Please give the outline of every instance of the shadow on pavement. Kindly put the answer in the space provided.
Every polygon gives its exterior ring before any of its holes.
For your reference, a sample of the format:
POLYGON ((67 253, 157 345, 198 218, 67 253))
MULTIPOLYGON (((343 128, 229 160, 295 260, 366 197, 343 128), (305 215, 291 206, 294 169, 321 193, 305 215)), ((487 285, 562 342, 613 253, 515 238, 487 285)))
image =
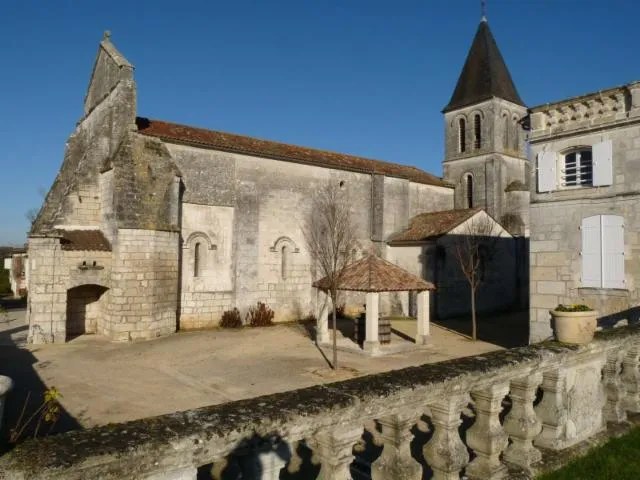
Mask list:
MULTIPOLYGON (((477 322, 478 340, 494 344, 506 348, 512 348, 527 345, 529 337, 529 310, 516 312, 478 315, 477 322)), ((442 320, 434 320, 433 323, 448 329, 470 337, 472 332, 472 322, 470 316, 466 316, 442 320)))
MULTIPOLYGON (((14 385, 7 397, 2 428, 0 432, 0 453, 12 447, 8 442, 10 430, 15 427, 23 408, 25 412, 22 420, 27 419, 42 405, 45 391, 49 388, 41 379, 35 368, 38 361, 31 351, 16 344, 11 336, 29 327, 22 325, 0 332, 0 374, 12 378, 14 385), (25 408, 25 402, 29 394, 29 401, 25 408)), ((60 406, 59 419, 53 426, 46 424, 41 425, 40 434, 54 434, 82 428, 76 419, 60 406)), ((20 439, 21 442, 33 436, 36 422, 34 421, 25 430, 20 439)))

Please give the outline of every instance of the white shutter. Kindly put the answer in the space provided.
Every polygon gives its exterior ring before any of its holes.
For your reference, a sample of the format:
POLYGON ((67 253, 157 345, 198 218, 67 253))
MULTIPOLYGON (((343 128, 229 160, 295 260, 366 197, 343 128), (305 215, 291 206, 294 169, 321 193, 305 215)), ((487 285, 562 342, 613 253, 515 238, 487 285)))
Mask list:
POLYGON ((540 152, 538 155, 538 192, 549 192, 555 190, 557 186, 557 157, 555 152, 540 152))
POLYGON ((593 173, 593 186, 599 186, 612 185, 613 181, 612 148, 612 143, 610 139, 596 144, 592 146, 593 173))
POLYGON ((603 288, 625 288, 624 255, 624 220, 622 216, 608 215, 601 216, 602 234, 602 250, 603 254, 602 263, 602 284, 603 288))
POLYGON ((581 224, 582 250, 581 254, 582 270, 581 283, 582 287, 587 287, 600 288, 602 283, 601 280, 602 261, 601 254, 601 231, 600 216, 591 216, 583 219, 581 224))

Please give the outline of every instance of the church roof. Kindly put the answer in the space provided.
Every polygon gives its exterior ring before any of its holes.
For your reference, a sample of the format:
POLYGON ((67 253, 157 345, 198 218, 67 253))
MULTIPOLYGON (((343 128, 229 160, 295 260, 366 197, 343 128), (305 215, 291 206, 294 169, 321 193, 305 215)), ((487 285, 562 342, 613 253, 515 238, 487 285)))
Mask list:
POLYGON ((483 18, 478 28, 453 94, 448 104, 442 112, 446 112, 496 97, 506 100, 519 105, 525 106, 517 91, 510 74, 490 29, 487 21, 483 18))
MULTIPOLYGON (((399 267, 373 254, 369 255, 345 267, 341 274, 339 290, 370 292, 415 291, 435 290, 434 284, 414 275, 399 267)), ((322 290, 327 290, 330 285, 328 276, 313 283, 313 286, 322 290)))
POLYGON ((57 232, 60 235, 61 249, 67 251, 111 251, 112 249, 110 242, 104 235, 102 231, 95 229, 76 229, 70 230, 62 229, 58 229, 57 232))
POLYGON ((482 210, 481 208, 471 208, 473 209, 451 210, 425 213, 414 216, 410 221, 410 227, 406 230, 390 237, 388 241, 389 245, 417 242, 441 236, 446 234, 482 210))
POLYGON ((259 139, 252 137, 199 128, 162 121, 138 117, 136 121, 139 133, 160 138, 165 141, 183 143, 220 150, 286 161, 290 161, 323 167, 403 178, 418 183, 437 186, 452 187, 440 178, 426 172, 416 167, 375 160, 362 157, 259 139))

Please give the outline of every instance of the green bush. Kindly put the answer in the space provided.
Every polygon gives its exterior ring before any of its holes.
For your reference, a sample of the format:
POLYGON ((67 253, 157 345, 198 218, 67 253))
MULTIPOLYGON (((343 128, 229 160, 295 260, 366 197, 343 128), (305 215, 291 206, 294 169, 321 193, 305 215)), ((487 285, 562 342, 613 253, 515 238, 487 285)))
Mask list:
POLYGON ((235 329, 244 327, 239 310, 236 307, 232 310, 228 310, 223 313, 220 325, 223 328, 233 328, 235 329))
POLYGON ((567 305, 559 304, 556 308, 555 310, 561 312, 582 312, 593 311, 593 309, 585 305, 581 304, 575 304, 567 305))
POLYGON ((251 307, 247 315, 247 323, 252 327, 264 327, 273 325, 274 311, 265 304, 261 302, 258 302, 256 307, 251 307))
POLYGON ((2 265, 0 265, 0 294, 7 294, 11 293, 11 287, 9 277, 9 271, 4 269, 2 265))

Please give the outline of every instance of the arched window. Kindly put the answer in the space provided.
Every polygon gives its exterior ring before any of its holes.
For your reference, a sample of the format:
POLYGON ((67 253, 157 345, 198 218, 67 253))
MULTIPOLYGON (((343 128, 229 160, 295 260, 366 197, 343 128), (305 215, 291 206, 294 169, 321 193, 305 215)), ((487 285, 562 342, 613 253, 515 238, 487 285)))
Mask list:
POLYGON ((286 280, 288 275, 289 265, 290 258, 289 257, 290 250, 288 246, 284 245, 281 250, 281 276, 282 280, 286 280))
POLYGON ((466 148, 466 124, 465 120, 462 118, 460 118, 458 124, 459 149, 460 154, 461 153, 465 152, 466 148))
POLYGON ((480 114, 476 114, 474 117, 474 148, 476 149, 480 149, 482 141, 481 136, 481 121, 480 114))
POLYGON ((520 133, 520 127, 518 123, 518 119, 514 117, 513 122, 513 134, 512 136, 513 146, 512 148, 517 151, 520 147, 519 143, 520 143, 519 137, 520 133))
POLYGON ((570 187, 591 186, 593 183, 593 172, 592 151, 591 147, 583 147, 568 151, 563 157, 561 165, 560 179, 562 187, 570 187))
POLYGON ((193 276, 197 278, 200 274, 201 264, 201 243, 197 242, 194 247, 194 265, 193 276))
POLYGON ((510 124, 508 115, 505 114, 503 117, 504 124, 503 129, 503 133, 504 137, 503 140, 503 147, 506 149, 510 148, 510 139, 511 135, 510 134, 511 126, 510 124))
POLYGON ((465 188, 466 200, 467 208, 473 208, 473 178, 471 174, 467 174, 465 180, 465 188))

